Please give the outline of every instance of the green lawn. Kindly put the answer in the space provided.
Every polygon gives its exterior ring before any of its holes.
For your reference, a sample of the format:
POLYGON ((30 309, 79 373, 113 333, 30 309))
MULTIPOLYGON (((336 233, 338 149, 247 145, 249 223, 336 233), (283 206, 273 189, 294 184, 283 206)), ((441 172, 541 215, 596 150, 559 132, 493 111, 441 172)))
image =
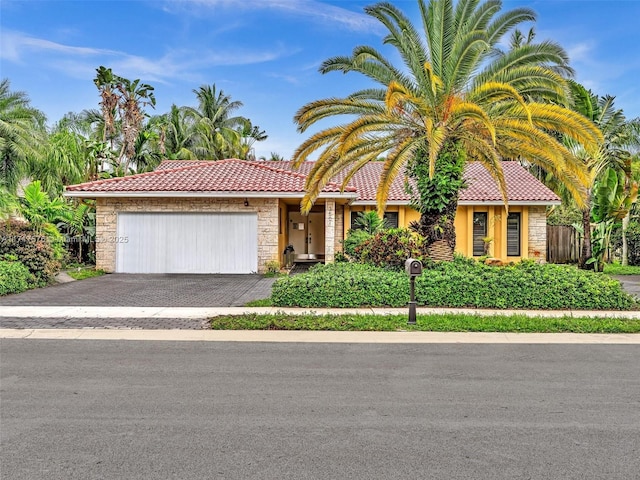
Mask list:
POLYGON ((640 266, 623 266, 617 262, 610 264, 605 264, 604 269, 604 273, 610 275, 640 275, 640 266))
POLYGON ((270 315, 245 314, 211 318, 211 328, 218 330, 276 330, 395 331, 403 330, 412 331, 469 332, 508 332, 553 333, 567 332, 580 333, 640 333, 640 319, 584 318, 563 317, 559 318, 529 317, 523 315, 485 316, 457 314, 429 315, 417 315, 417 325, 407 325, 408 315, 383 316, 379 315, 299 315, 277 314, 270 315))
POLYGON ((73 269, 67 270, 67 274, 76 280, 81 280, 94 277, 100 276, 106 273, 102 270, 97 270, 94 268, 82 268, 78 269, 73 269))

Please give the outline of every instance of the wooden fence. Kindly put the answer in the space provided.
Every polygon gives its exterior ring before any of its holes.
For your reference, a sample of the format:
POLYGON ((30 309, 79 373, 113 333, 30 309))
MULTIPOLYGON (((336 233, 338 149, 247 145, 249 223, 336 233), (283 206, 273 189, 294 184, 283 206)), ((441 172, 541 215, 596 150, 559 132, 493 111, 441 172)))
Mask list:
POLYGON ((550 263, 576 263, 579 259, 581 243, 581 236, 574 227, 562 225, 547 225, 547 261, 550 263))

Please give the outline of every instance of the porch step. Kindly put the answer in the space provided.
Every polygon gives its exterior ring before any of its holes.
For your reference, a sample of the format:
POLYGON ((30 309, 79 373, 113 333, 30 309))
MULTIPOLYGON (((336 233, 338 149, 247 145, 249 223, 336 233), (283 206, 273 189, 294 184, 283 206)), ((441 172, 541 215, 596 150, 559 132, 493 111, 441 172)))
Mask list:
POLYGON ((307 261, 303 262, 296 262, 292 268, 289 273, 289 275, 293 275, 307 272, 312 266, 323 262, 315 261, 307 261))

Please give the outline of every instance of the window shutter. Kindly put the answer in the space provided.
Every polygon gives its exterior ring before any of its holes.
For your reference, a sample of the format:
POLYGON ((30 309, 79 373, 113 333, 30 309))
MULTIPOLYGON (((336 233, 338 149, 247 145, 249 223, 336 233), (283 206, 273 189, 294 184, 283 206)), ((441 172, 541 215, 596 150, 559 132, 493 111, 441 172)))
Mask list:
POLYGON ((399 219, 398 214, 398 212, 386 212, 383 217, 386 221, 386 224, 387 228, 398 228, 399 219))
POLYGON ((482 212, 478 213, 473 213, 473 256, 481 256, 485 254, 485 244, 483 239, 487 236, 487 212, 482 212))
POLYGON ((521 256, 521 251, 520 233, 521 229, 521 213, 509 213, 507 220, 507 256, 521 256))

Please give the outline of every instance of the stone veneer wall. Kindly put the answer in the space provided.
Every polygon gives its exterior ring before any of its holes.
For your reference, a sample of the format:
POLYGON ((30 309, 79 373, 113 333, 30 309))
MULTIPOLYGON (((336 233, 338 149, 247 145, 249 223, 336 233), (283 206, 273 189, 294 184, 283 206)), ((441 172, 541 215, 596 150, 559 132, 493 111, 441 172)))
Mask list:
POLYGON ((96 247, 96 268, 111 272, 115 271, 116 261, 116 241, 108 241, 117 237, 117 212, 258 212, 258 271, 263 274, 266 270, 266 262, 279 259, 278 236, 278 199, 268 199, 250 198, 248 207, 244 207, 244 199, 236 198, 221 199, 217 198, 98 198, 97 202, 96 217, 96 237, 98 241, 96 247))
POLYGON ((529 223, 528 232, 528 257, 537 260, 546 261, 547 242, 546 237, 546 228, 547 224, 546 219, 546 206, 529 206, 528 223, 529 223))
POLYGON ((334 252, 343 252, 344 226, 344 212, 345 208, 344 205, 336 205, 335 210, 335 225, 334 248, 334 252))
POLYGON ((335 240, 336 232, 335 234, 336 220, 336 205, 334 200, 327 199, 325 203, 325 263, 333 263, 335 259, 335 240))

